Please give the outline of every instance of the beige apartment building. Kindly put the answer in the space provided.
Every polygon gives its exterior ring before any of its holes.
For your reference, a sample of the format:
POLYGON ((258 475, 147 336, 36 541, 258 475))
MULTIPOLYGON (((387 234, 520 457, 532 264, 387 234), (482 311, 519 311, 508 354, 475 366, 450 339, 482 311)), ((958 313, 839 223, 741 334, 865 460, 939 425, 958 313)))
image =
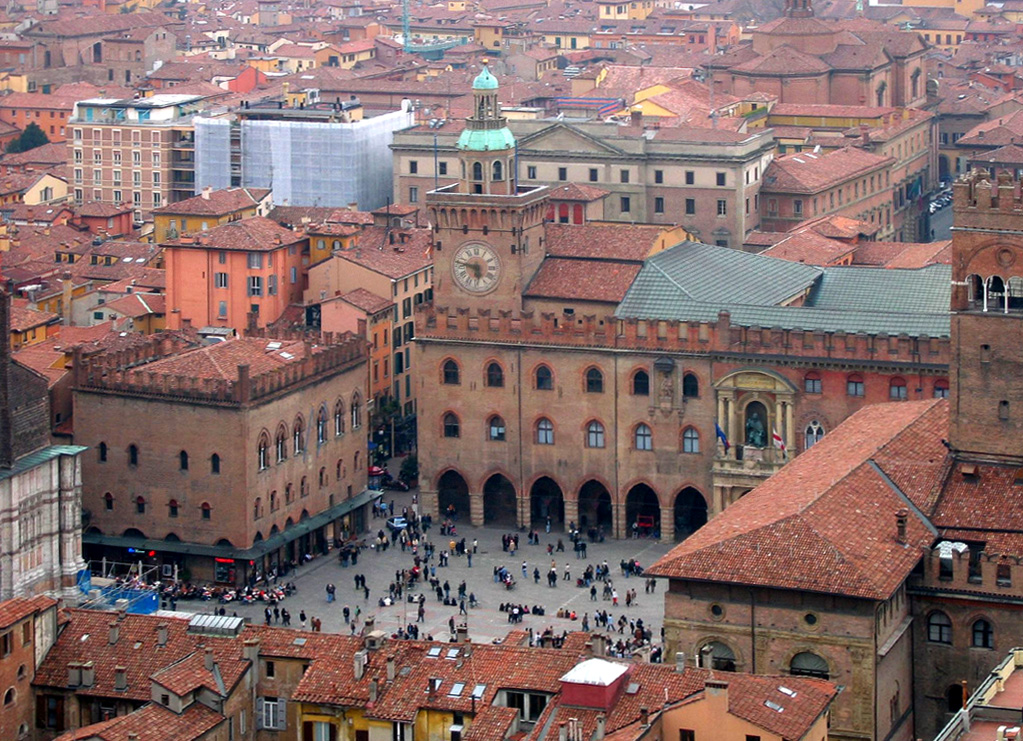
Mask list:
MULTIPOLYGON (((773 158, 774 140, 770 129, 746 133, 714 129, 684 128, 647 128, 598 122, 575 123, 547 120, 507 121, 518 144, 515 155, 518 182, 523 185, 582 183, 610 191, 604 202, 604 219, 623 222, 677 224, 702 242, 739 248, 747 232, 759 228, 760 192, 764 171, 773 158)), ((461 176, 456 144, 463 125, 461 121, 433 128, 423 126, 394 134, 394 199, 400 203, 421 203, 428 191, 454 183, 461 176)))
POLYGON ((152 209, 194 195, 194 137, 190 118, 202 107, 203 97, 197 95, 159 94, 143 99, 117 99, 95 98, 77 102, 67 125, 71 130, 70 152, 71 186, 75 202, 95 201, 112 204, 130 204, 137 221, 148 218, 152 209))

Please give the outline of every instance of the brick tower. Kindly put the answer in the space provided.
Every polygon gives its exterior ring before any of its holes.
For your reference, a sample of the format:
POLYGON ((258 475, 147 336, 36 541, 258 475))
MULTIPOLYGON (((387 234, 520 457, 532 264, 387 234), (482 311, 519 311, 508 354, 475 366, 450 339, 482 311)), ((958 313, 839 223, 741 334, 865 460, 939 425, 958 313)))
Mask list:
POLYGON ((954 452, 961 458, 1023 464, 1023 278, 1023 204, 1019 182, 1003 171, 992 183, 989 174, 981 169, 955 184, 951 324, 952 349, 951 376, 952 404, 949 441, 954 452))

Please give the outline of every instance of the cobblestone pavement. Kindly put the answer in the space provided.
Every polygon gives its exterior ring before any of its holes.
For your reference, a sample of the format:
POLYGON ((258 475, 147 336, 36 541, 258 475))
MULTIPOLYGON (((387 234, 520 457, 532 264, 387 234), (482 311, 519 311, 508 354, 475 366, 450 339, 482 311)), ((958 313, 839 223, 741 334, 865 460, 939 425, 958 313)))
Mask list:
MULTIPOLYGON (((449 583, 453 597, 464 579, 468 593, 474 593, 481 606, 468 609, 467 617, 459 616, 459 606, 443 606, 427 584, 412 594, 426 593, 425 621, 419 625, 421 639, 431 634, 440 641, 449 638, 449 619, 467 623, 472 641, 491 641, 504 636, 512 627, 540 632, 549 626, 556 632, 580 630, 583 614, 588 612, 592 631, 594 610, 608 610, 616 621, 623 612, 630 619, 642 618, 658 644, 663 623, 663 581, 658 580, 655 593, 645 594, 645 578, 624 576, 619 565, 622 559, 636 559, 644 568, 668 551, 671 546, 647 539, 613 540, 588 545, 586 560, 578 560, 565 533, 540 531, 541 546, 526 546, 526 533, 520 533, 520 549, 514 556, 502 551, 501 536, 510 529, 497 527, 471 527, 464 518, 456 521, 457 538, 465 538, 469 548, 477 538, 478 550, 469 568, 467 557, 451 557, 448 567, 435 570, 438 580, 449 583), (587 564, 597 565, 607 560, 615 588, 619 594, 619 607, 602 599, 600 583, 596 601, 591 601, 589 589, 576 587, 576 577, 581 575, 587 564), (545 616, 527 615, 519 625, 513 627, 499 605, 506 602, 545 607, 545 616), (558 573, 557 587, 549 587, 545 579, 553 558, 546 553, 547 542, 556 545, 560 536, 567 552, 553 554, 558 573), (494 566, 505 566, 517 581, 512 591, 493 581, 494 566), (560 607, 577 611, 577 621, 554 617, 560 607), (637 591, 637 602, 626 610, 624 593, 631 588, 637 591), (541 571, 540 583, 534 583, 532 573, 535 566, 541 571), (526 561, 529 577, 522 577, 522 561, 526 561), (563 579, 567 563, 571 574, 570 580, 563 579)), ((288 575, 287 581, 294 581, 298 591, 280 604, 292 614, 292 627, 300 628, 299 613, 304 610, 309 619, 320 618, 323 632, 351 632, 343 617, 343 607, 348 605, 352 614, 360 610, 359 630, 366 615, 374 615, 377 627, 391 634, 417 618, 417 606, 404 600, 388 607, 377 606, 399 569, 413 567, 411 548, 404 553, 396 544, 382 553, 364 548, 356 566, 341 567, 335 552, 317 558, 288 575), (368 601, 354 583, 355 574, 364 575, 370 592, 368 601), (327 603, 325 589, 330 582, 336 586, 336 601, 327 603)), ((264 603, 226 605, 227 614, 236 613, 257 623, 264 622, 264 603)), ((385 501, 393 501, 398 513, 412 505, 412 493, 386 492, 385 501)), ((449 537, 439 535, 436 522, 426 535, 439 552, 448 548, 449 537)), ((212 603, 182 602, 178 610, 209 612, 221 606, 212 603)), ((386 530, 384 518, 372 519, 366 541, 381 528, 386 530)))

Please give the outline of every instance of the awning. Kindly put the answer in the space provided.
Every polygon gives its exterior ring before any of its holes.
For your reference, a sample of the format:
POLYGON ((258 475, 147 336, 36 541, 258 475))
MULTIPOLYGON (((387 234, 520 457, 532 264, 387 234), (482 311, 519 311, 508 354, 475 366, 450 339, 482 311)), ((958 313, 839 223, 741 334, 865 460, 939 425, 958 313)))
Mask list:
POLYGON ((84 544, 128 548, 134 548, 138 550, 232 559, 237 560, 254 560, 280 548, 290 542, 354 511, 382 495, 379 491, 367 489, 357 495, 313 516, 307 518, 282 531, 254 544, 251 548, 241 549, 226 545, 211 545, 128 536, 117 536, 94 533, 83 533, 84 544))

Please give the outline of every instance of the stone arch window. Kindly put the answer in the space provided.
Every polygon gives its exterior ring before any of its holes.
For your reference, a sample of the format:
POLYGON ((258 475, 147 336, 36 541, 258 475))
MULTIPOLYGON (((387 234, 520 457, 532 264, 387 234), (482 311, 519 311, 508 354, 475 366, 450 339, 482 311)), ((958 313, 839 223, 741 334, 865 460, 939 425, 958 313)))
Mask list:
POLYGON ((285 504, 291 504, 293 501, 293 487, 291 483, 287 483, 285 490, 285 504))
POLYGON ((336 480, 339 481, 343 478, 343 461, 339 459, 336 463, 336 480))
POLYGON ((859 374, 850 374, 847 378, 847 395, 853 397, 865 397, 865 382, 863 376, 859 374))
POLYGON ((972 631, 971 646, 977 648, 994 649, 994 632, 992 623, 982 618, 975 621, 972 626, 972 631))
POLYGON ((276 437, 276 460, 278 464, 287 459, 287 434, 283 423, 278 429, 276 437))
POLYGON ((178 518, 179 508, 179 502, 175 499, 171 499, 168 503, 168 511, 169 517, 174 518, 178 518))
POLYGON ((535 431, 536 433, 535 438, 537 445, 554 445, 554 426, 550 419, 544 417, 537 421, 535 431))
POLYGON ((210 462, 211 470, 211 474, 219 475, 221 471, 221 457, 215 453, 211 455, 210 462))
POLYGON ((596 420, 592 420, 587 425, 586 447, 596 449, 601 449, 605 447, 605 429, 602 423, 596 420))
POLYGON ((103 496, 105 510, 109 511, 113 511, 114 500, 113 496, 110 492, 106 492, 103 496))
POLYGON ((640 423, 634 430, 634 445, 636 450, 641 451, 652 451, 652 431, 650 427, 644 423, 640 423))
POLYGON ((304 451, 304 421, 300 415, 294 422, 292 435, 293 441, 293 451, 296 456, 304 451))
POLYGON ((537 390, 553 390, 553 374, 550 368, 545 365, 540 365, 535 372, 535 386, 537 390))
POLYGON ((443 422, 443 435, 447 438, 460 438, 460 421, 456 414, 449 412, 444 415, 443 422))
POLYGON ((100 442, 98 446, 98 462, 106 462, 108 455, 108 445, 104 442, 100 442))
POLYGON ((591 367, 586 371, 585 378, 585 389, 587 393, 603 393, 604 389, 604 379, 603 374, 597 367, 591 367))
POLYGON ((820 373, 813 371, 809 371, 804 377, 804 391, 807 393, 818 394, 822 394, 822 379, 820 373))
POLYGON ((360 471, 360 451, 355 451, 353 458, 353 471, 360 471))
POLYGON ((700 439, 698 430, 691 426, 684 429, 682 435, 682 453, 696 454, 700 452, 700 439))
POLYGON ((179 469, 182 471, 187 471, 189 467, 189 457, 188 452, 183 450, 178 453, 179 461, 179 469))
POLYGON ((269 465, 269 436, 264 431, 260 436, 257 446, 258 470, 262 471, 267 469, 269 465))
POLYGON ((488 420, 487 428, 488 430, 488 440, 495 441, 505 441, 506 437, 506 431, 504 419, 499 415, 492 415, 488 420))
POLYGON ((16 691, 13 687, 8 689, 5 693, 4 698, 4 706, 8 706, 13 705, 16 699, 16 691))
POLYGON ((458 365, 453 359, 448 359, 443 363, 442 370, 442 380, 445 385, 456 385, 460 384, 460 370, 458 365))
POLYGON ((633 374, 632 381, 632 394, 638 396, 649 396, 650 390, 650 383, 649 374, 644 370, 638 370, 633 374))
POLYGON ((927 623, 927 637, 929 642, 933 643, 948 644, 952 644, 952 623, 949 617, 943 612, 939 611, 935 611, 928 616, 927 623))
POLYGON ((889 387, 889 394, 890 400, 906 400, 908 397, 908 388, 905 379, 901 377, 895 377, 890 380, 889 387))
POLYGON ((824 437, 826 431, 818 420, 812 420, 807 426, 804 431, 804 450, 807 450, 824 437))
POLYGON ((262 501, 261 497, 257 497, 254 502, 253 507, 253 519, 260 519, 262 516, 262 501))
POLYGON ((830 675, 830 670, 826 660, 818 655, 811 652, 802 652, 796 654, 792 659, 790 663, 789 670, 790 674, 796 676, 807 676, 828 680, 830 675))
POLYGON ((321 406, 318 413, 316 422, 317 440, 318 445, 326 442, 327 436, 327 411, 325 406, 321 406))
POLYGON ((685 373, 683 377, 682 390, 683 398, 699 398, 699 381, 697 376, 692 373, 685 373))
POLYGON ((1000 400, 998 407, 998 416, 999 420, 1004 421, 1009 420, 1010 416, 1010 405, 1009 401, 1005 400, 1000 400))
POLYGON ((934 381, 933 394, 933 398, 948 398, 950 392, 949 381, 946 379, 938 379, 934 381))
POLYGON ((483 181, 483 164, 477 161, 472 163, 472 180, 477 181, 483 181))
POLYGON ((503 166, 501 160, 497 160, 493 162, 492 171, 492 181, 500 181, 504 179, 503 174, 503 166))
POLYGON ((18 669, 17 676, 18 680, 24 680, 27 675, 27 669, 25 664, 21 664, 18 669))
POLYGON ((328 479, 327 471, 325 467, 321 467, 319 471, 318 478, 318 486, 321 488, 327 485, 328 479))
POLYGON ((335 436, 339 436, 343 435, 345 431, 344 422, 345 418, 343 401, 339 399, 336 403, 334 409, 334 432, 335 436))
POLYGON ((279 504, 279 497, 276 490, 275 490, 270 493, 269 503, 271 512, 277 511, 279 504))
POLYGON ((357 392, 353 395, 350 407, 351 415, 351 426, 353 430, 361 427, 362 408, 360 395, 357 392))
POLYGON ((720 641, 711 641, 704 645, 701 649, 700 653, 704 668, 709 668, 720 671, 736 672, 736 659, 734 651, 726 644, 720 641))
POLYGON ((201 505, 201 515, 202 519, 207 520, 211 520, 211 505, 207 502, 203 502, 201 505))
POLYGON ((303 476, 300 482, 300 498, 304 498, 308 496, 309 492, 308 477, 303 476))
POLYGON ((129 465, 134 466, 138 466, 139 460, 139 449, 137 445, 131 444, 128 448, 129 465))
POLYGON ((138 514, 145 514, 146 506, 146 499, 142 496, 138 496, 136 499, 136 509, 138 514))
POLYGON ((504 374, 503 369, 500 364, 495 361, 488 364, 486 371, 486 385, 489 387, 499 388, 504 386, 504 374))

